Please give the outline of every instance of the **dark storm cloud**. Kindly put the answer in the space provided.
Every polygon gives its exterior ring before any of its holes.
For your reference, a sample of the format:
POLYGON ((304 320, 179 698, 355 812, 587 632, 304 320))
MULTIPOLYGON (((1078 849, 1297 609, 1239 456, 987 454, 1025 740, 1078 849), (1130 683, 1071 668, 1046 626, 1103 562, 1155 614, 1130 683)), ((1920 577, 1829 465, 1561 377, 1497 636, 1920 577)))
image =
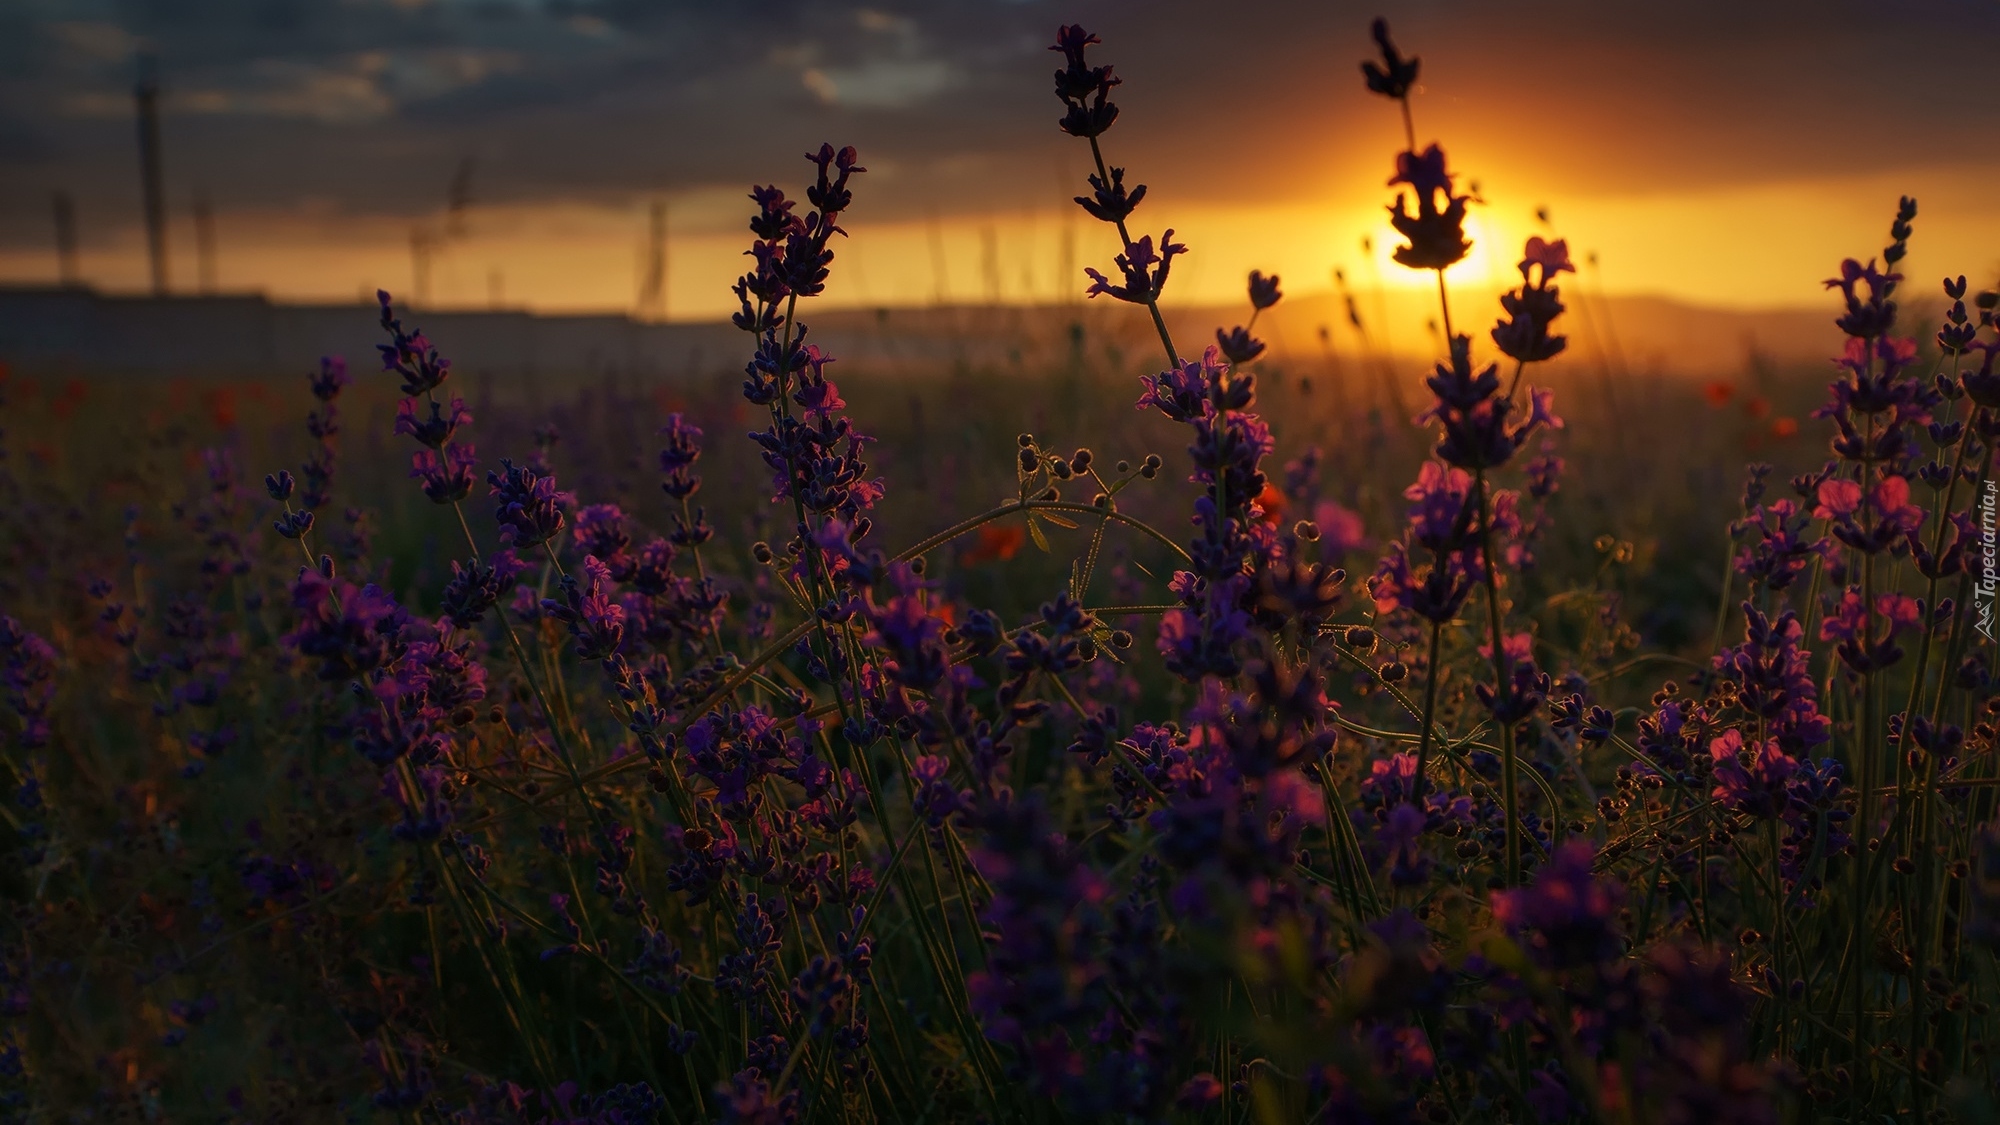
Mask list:
MULTIPOLYGON (((0 236, 13 243, 41 239, 49 190, 74 191, 86 214, 130 214, 135 197, 130 96, 135 52, 157 53, 167 92, 168 176, 181 195, 200 184, 220 207, 290 208, 309 202, 352 213, 409 214, 434 210, 461 158, 477 158, 475 195, 484 202, 625 198, 638 192, 802 176, 796 155, 823 138, 862 146, 884 211, 1052 203, 1062 168, 1081 175, 1082 153, 1055 132, 1047 43, 1057 22, 1082 20, 1109 40, 1103 56, 1129 78, 1112 147, 1183 196, 1272 199, 1308 195, 1348 141, 1390 128, 1381 107, 1366 104, 1356 71, 1375 6, 1293 0, 924 3, 365 0, 18 0, 0 13, 0 236)), ((1977 89, 2000 9, 1975 4, 1621 4, 1540 1, 1385 4, 1404 45, 1426 59, 1423 115, 1439 134, 1474 127, 1583 190, 1680 189, 1983 158, 1997 138, 1977 89)))

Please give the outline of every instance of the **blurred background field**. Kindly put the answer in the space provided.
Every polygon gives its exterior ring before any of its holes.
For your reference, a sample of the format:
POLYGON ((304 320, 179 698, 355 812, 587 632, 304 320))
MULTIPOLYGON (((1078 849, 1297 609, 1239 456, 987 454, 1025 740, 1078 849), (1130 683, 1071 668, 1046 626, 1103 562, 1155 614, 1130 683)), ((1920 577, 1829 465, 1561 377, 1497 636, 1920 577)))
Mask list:
MULTIPOLYGON (((1572 349, 1542 374, 1569 425, 1552 444, 1571 465, 1541 557, 1554 574, 1590 573, 1624 594, 1649 643, 1672 651, 1707 639, 1720 587, 1725 527, 1737 514, 1745 461, 1771 461, 1782 476, 1818 466, 1826 454, 1808 413, 1823 399, 1829 364, 1806 349, 1832 350, 1836 334, 1824 312, 1741 314, 1656 302, 1589 302, 1601 327, 1572 323, 1572 349)), ((1030 432, 1052 449, 1089 445, 1103 458, 1178 457, 1183 435, 1132 404, 1159 348, 1144 311, 1102 303, 1059 308, 924 308, 815 315, 812 338, 839 357, 835 373, 872 448, 876 470, 899 482, 877 515, 887 543, 906 543, 1012 496, 1015 435, 1030 432)), ((725 324, 646 325, 623 318, 548 319, 600 344, 537 357, 508 348, 508 319, 477 312, 412 314, 449 358, 477 425, 480 470, 535 449, 537 429, 554 426, 552 461, 578 496, 618 504, 655 527, 668 515, 650 476, 651 436, 668 413, 682 411, 708 432, 706 504, 719 520, 768 517, 768 476, 746 436, 755 419, 741 396, 740 333, 725 324), (619 355, 617 333, 640 333, 641 344, 619 355)), ((197 448, 230 448, 244 466, 296 462, 311 441, 303 431, 308 360, 277 373, 256 355, 226 363, 258 373, 204 374, 198 351, 175 371, 170 346, 148 353, 167 370, 92 370, 52 350, 13 362, 6 388, 13 441, 27 476, 67 485, 83 517, 115 531, 122 504, 180 477, 197 448)), ((1283 302, 1259 325, 1273 346, 1258 363, 1260 405, 1279 442, 1274 467, 1320 450, 1319 490, 1359 517, 1367 548, 1400 519, 1402 492, 1428 447, 1409 421, 1424 400, 1436 315, 1404 294, 1358 294, 1360 328, 1334 300, 1283 302)), ((429 506, 405 479, 406 457, 393 437, 394 378, 376 373, 372 308, 314 307, 316 343, 347 356, 358 379, 347 411, 342 504, 378 512, 378 555, 392 560, 397 592, 436 591, 448 553, 429 506)), ((976 601, 1025 612, 1055 588, 1071 548, 1044 557, 1016 527, 962 543, 950 581, 976 601)), ((1185 481, 1164 477, 1128 495, 1127 503, 1163 528, 1182 525, 1191 493, 1185 481)), ((1169 310, 1177 337, 1198 340, 1233 322, 1231 309, 1169 310)), ((723 526, 738 548, 779 533, 768 525, 723 526)), ((1349 561, 1357 591, 1370 565, 1364 548, 1349 561)), ((1466 320, 1492 303, 1475 294, 1459 298, 1466 320)), ((12 584, 40 586, 45 576, 22 574, 12 584)))

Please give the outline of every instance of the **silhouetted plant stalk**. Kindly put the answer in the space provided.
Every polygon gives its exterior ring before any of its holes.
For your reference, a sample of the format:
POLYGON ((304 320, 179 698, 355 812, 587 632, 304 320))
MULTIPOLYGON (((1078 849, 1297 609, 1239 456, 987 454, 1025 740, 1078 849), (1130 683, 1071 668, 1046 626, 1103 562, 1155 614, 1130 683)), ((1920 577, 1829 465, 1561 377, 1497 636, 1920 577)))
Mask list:
MULTIPOLYGON (((1552 358, 1563 350, 1566 340, 1547 331, 1563 308, 1551 283, 1557 272, 1572 271, 1565 244, 1532 237, 1521 265, 1522 287, 1502 298, 1507 317, 1492 332, 1493 341, 1517 363, 1507 394, 1497 397, 1496 366, 1472 374, 1469 338, 1454 332, 1445 271, 1466 256, 1471 246, 1462 229, 1470 196, 1455 194, 1444 151, 1435 143, 1418 153, 1409 96, 1420 72, 1420 59, 1402 57, 1381 19, 1371 28, 1381 59, 1361 64, 1369 90, 1398 102, 1408 143, 1388 186, 1407 185, 1415 195, 1414 215, 1400 192, 1389 211, 1391 224, 1407 242, 1392 254, 1405 268, 1434 270, 1449 359, 1428 383, 1438 403, 1418 421, 1437 420, 1444 432, 1434 453, 1455 471, 1472 473, 1472 492, 1463 502, 1476 508, 1476 574, 1485 592, 1494 683, 1486 700, 1501 728, 1501 781, 1506 814, 1505 877, 1509 887, 1523 878, 1515 726, 1541 703, 1531 685, 1524 685, 1532 702, 1518 699, 1500 600, 1500 577, 1495 562, 1495 504, 1488 471, 1505 463, 1538 425, 1562 425, 1550 410, 1548 393, 1531 390, 1530 418, 1511 429, 1507 419, 1527 363, 1552 358)), ((1411 787, 1413 803, 1422 792, 1436 692, 1439 629, 1448 616, 1425 614, 1431 618, 1431 655, 1417 777, 1411 787)), ((1433 574, 1447 564, 1433 545, 1433 574)), ((1457 608, 1446 598, 1436 609, 1457 608)))

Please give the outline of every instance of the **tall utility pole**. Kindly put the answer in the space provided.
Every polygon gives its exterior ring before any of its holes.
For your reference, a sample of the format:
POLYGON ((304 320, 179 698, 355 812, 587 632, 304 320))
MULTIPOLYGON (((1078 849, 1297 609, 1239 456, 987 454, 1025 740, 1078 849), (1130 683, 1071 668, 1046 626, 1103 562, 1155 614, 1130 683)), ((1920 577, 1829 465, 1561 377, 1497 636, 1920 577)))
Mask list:
POLYGON ((193 215, 196 239, 199 292, 204 295, 212 295, 216 292, 218 272, 215 239, 214 219, 211 206, 205 191, 197 192, 193 205, 193 215))
POLYGON ((74 205, 67 191, 55 191, 52 199, 59 282, 63 287, 73 286, 79 284, 78 252, 74 205))
POLYGON ((982 272, 985 291, 985 302, 988 307, 998 307, 1001 297, 1001 271, 996 228, 990 223, 981 227, 982 259, 982 272))
POLYGON ((948 269, 942 230, 937 213, 933 210, 928 214, 927 231, 933 274, 933 304, 941 307, 950 303, 947 282, 948 269))
POLYGON ((644 319, 665 320, 667 316, 667 244, 668 207, 665 199, 656 199, 651 203, 649 217, 649 237, 644 249, 644 266, 638 302, 638 313, 644 319))
POLYGON ((430 290, 432 255, 436 242, 432 235, 421 226, 412 230, 410 237, 410 245, 412 260, 412 307, 428 307, 430 300, 430 290))
POLYGON ((140 161, 152 288, 156 298, 167 295, 169 285, 166 232, 166 214, 158 117, 159 90, 156 57, 142 54, 138 61, 139 74, 135 90, 140 161))
POLYGON ((472 202, 472 179, 476 164, 474 157, 467 155, 462 158, 447 189, 446 223, 442 241, 463 239, 467 232, 467 212, 472 202))
POLYGON ((1066 218, 1061 231, 1056 299, 1058 303, 1075 303, 1081 299, 1077 296, 1083 291, 1077 280, 1075 224, 1066 218))

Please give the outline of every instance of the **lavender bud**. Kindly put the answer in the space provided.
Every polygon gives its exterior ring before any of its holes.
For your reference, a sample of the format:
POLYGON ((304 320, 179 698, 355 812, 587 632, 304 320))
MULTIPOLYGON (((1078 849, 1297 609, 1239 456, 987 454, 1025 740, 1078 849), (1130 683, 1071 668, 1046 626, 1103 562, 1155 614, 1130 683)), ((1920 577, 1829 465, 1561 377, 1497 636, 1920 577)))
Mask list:
POLYGON ((308 510, 301 510, 286 513, 274 522, 273 526, 284 538, 297 539, 309 532, 314 522, 314 513, 308 510))

